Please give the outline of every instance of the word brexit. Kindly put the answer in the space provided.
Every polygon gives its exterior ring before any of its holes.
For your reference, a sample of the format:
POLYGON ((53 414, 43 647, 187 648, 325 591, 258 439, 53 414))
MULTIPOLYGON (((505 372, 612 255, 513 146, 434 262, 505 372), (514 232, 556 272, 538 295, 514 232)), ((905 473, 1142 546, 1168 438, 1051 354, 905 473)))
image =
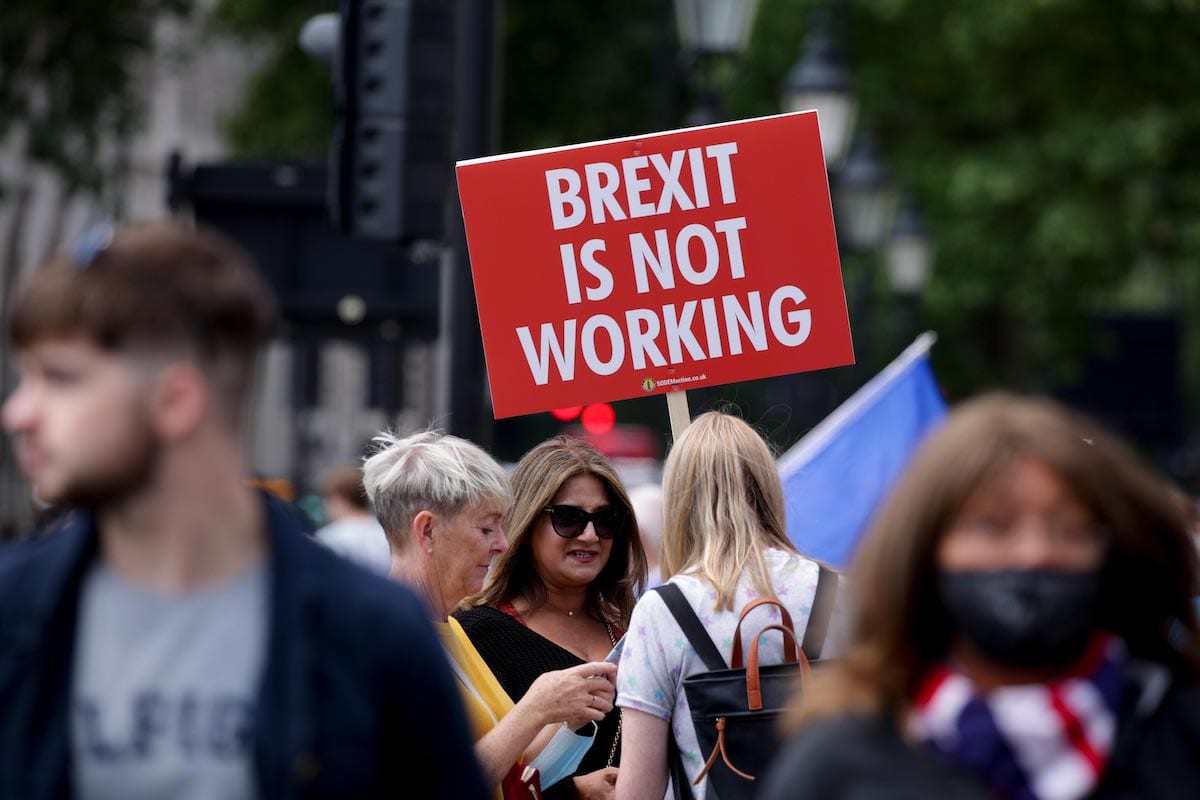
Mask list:
POLYGON ((590 214, 593 224, 671 213, 673 205, 683 212, 711 205, 707 181, 707 160, 715 162, 722 204, 733 204, 736 200, 730 157, 737 153, 737 143, 729 142, 706 147, 673 151, 669 161, 661 154, 639 155, 621 159, 619 168, 609 161, 585 164, 582 179, 577 169, 565 168, 547 170, 545 175, 554 230, 561 230, 579 226, 590 214), (644 175, 652 167, 663 183, 657 202, 650 202, 651 180, 644 175), (693 187, 690 195, 680 181, 686 157, 693 187), (622 197, 618 199, 618 192, 623 188, 622 197))

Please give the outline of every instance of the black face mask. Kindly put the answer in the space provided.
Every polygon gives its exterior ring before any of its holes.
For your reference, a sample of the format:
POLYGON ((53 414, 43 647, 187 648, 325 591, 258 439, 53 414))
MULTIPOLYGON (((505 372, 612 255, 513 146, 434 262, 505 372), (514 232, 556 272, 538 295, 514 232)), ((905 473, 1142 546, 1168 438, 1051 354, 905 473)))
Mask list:
POLYGON ((1017 667, 1050 668, 1068 666, 1082 656, 1097 625, 1101 581, 1099 571, 1015 570, 981 571, 943 571, 939 571, 939 584, 943 601, 956 632, 998 664, 1017 667))

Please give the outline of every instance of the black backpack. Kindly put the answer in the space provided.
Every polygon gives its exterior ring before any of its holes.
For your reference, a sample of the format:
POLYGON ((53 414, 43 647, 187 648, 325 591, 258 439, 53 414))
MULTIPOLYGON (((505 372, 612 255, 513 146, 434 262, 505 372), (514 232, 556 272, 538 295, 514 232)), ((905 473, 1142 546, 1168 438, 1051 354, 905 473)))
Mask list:
MULTIPOLYGON (((733 637, 733 648, 728 665, 677 585, 668 583, 655 588, 708 670, 685 677, 683 684, 700 750, 710 756, 696 781, 708 777, 707 796, 719 800, 736 800, 753 797, 756 780, 780 746, 779 717, 792 699, 798 684, 807 675, 809 662, 819 661, 837 592, 837 573, 821 565, 812 607, 799 653, 789 611, 776 599, 762 597, 745 605, 733 637), (743 666, 740 627, 748 612, 763 605, 778 605, 784 623, 764 626, 751 641, 748 656, 743 666), (759 666, 758 649, 762 635, 777 630, 784 636, 784 663, 763 667, 759 666)), ((693 796, 673 735, 668 738, 668 763, 676 800, 686 800, 693 796)))

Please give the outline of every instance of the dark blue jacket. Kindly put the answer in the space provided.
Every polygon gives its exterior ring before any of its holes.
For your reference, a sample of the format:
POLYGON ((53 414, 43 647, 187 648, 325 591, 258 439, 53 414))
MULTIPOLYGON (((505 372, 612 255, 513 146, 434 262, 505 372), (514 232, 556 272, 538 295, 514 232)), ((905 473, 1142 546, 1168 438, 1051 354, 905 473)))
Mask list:
MULTIPOLYGON (((255 720, 255 761, 260 798, 393 797, 485 798, 490 796, 476 762, 464 712, 442 649, 418 599, 410 591, 351 565, 306 538, 282 510, 268 502, 270 601, 268 643, 255 720)), ((52 535, 0 547, 0 800, 55 800, 72 797, 69 704, 81 580, 97 553, 97 536, 91 516, 76 511, 52 535)))

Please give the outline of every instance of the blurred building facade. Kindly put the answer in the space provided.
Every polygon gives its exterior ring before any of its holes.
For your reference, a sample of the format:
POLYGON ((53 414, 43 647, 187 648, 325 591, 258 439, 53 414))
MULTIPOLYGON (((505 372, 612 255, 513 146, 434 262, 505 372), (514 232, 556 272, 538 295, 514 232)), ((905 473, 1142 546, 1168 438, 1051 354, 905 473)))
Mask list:
MULTIPOLYGON (((208 4, 202 2, 190 18, 163 20, 155 30, 156 48, 139 68, 145 114, 138 132, 126 141, 115 142, 97 157, 108 159, 110 179, 101 195, 71 193, 52 170, 24 159, 24 133, 18 130, 0 145, 0 181, 8 192, 0 200, 0 309, 6 309, 16 288, 39 263, 71 242, 92 221, 105 217, 124 221, 161 218, 168 213, 165 168, 171 154, 177 152, 192 162, 215 162, 227 156, 222 125, 241 99, 243 88, 259 62, 247 46, 213 34, 203 23, 208 4)), ((270 345, 261 365, 248 453, 251 472, 258 476, 289 479, 309 488, 328 467, 356 460, 373 433, 384 427, 411 429, 428 423, 435 413, 434 343, 405 342, 399 359, 406 378, 396 412, 367 408, 369 372, 367 348, 350 340, 321 339, 316 342, 316 370, 311 403, 303 407, 295 403, 295 348, 283 337, 270 345)), ((34 515, 29 493, 6 441, 0 448, 0 539, 27 530, 34 515)), ((15 378, 12 352, 0 347, 0 391, 7 397, 15 378)))

